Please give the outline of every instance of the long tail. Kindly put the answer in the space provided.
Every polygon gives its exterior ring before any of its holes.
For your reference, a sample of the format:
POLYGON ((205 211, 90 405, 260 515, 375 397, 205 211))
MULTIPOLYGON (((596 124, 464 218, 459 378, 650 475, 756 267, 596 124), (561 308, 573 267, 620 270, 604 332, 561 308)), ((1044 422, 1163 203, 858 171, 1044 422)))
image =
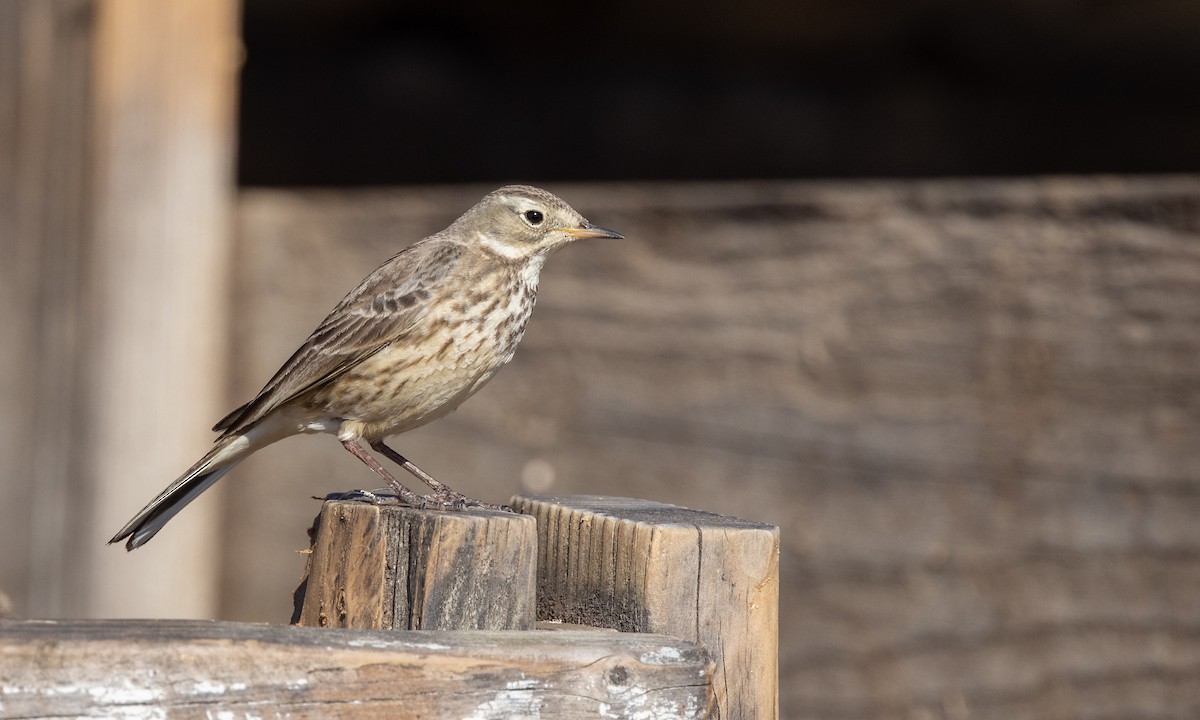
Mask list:
POLYGON ((109 545, 127 539, 126 548, 130 551, 146 543, 173 517, 188 504, 227 473, 242 460, 261 446, 256 446, 248 436, 239 434, 222 437, 205 456, 171 484, 132 519, 110 540, 109 545))

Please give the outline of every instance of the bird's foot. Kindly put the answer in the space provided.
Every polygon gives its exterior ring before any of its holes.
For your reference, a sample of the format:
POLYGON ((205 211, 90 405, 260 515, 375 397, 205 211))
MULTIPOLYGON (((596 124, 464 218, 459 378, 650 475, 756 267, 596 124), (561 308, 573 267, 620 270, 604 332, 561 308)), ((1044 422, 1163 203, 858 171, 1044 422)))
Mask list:
POLYGON ((417 494, 412 502, 388 489, 379 489, 373 490, 359 489, 329 494, 323 498, 317 496, 313 499, 354 501, 368 503, 373 505, 396 504, 423 509, 462 511, 472 507, 498 511, 515 512, 510 506, 493 504, 474 499, 447 487, 423 496, 417 494))
POLYGON ((443 486, 438 490, 423 497, 423 507, 447 510, 464 510, 470 508, 479 508, 498 511, 513 512, 512 508, 506 505, 499 505, 477 500, 443 486))
MULTIPOLYGON (((402 467, 434 491, 421 497, 416 507, 458 510, 476 507, 486 509, 513 512, 510 507, 488 503, 473 499, 454 490, 437 480, 399 453, 385 444, 382 440, 371 441, 371 447, 402 467)), ((402 495, 402 499, 412 505, 414 498, 402 495)), ((348 445, 348 449, 357 454, 356 448, 348 445)), ((382 472, 381 466, 376 472, 382 472)), ((394 479, 388 481, 395 483, 394 479)))
POLYGON ((398 502, 397 496, 389 491, 359 489, 355 489, 346 492, 338 493, 332 493, 324 498, 330 500, 341 500, 365 502, 373 505, 390 504, 398 502))

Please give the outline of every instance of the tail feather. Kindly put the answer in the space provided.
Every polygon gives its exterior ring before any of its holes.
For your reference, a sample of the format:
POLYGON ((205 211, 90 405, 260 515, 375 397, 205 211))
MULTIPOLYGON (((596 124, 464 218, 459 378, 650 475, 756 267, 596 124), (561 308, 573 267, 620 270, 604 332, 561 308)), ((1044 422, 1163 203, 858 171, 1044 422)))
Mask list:
POLYGON ((172 518, 189 503, 231 470, 243 459, 256 449, 245 435, 232 435, 223 438, 199 461, 164 490, 108 541, 110 545, 127 539, 126 548, 130 551, 146 543, 172 518))

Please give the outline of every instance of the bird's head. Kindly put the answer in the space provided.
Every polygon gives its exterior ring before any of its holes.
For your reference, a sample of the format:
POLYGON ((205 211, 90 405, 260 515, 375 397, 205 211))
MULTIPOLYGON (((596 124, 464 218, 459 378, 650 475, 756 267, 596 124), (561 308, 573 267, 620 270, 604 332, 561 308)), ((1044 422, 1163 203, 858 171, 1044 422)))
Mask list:
POLYGON ((558 248, 574 240, 588 238, 624 238, 620 233, 593 225, 561 199, 546 191, 531 186, 514 185, 501 188, 487 195, 460 219, 461 229, 485 252, 516 262, 545 257, 558 248))

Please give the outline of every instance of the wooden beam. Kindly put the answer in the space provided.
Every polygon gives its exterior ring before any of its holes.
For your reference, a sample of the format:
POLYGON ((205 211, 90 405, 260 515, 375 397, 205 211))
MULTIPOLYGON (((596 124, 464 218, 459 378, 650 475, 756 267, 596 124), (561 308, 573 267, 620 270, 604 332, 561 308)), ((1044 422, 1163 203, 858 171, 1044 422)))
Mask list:
POLYGON ((233 108, 239 59, 238 0, 17 0, 0 6, 0 184, 0 224, 4 250, 0 265, 0 482, 0 504, 25 510, 0 526, 0 546, 21 548, 0 560, 0 583, 11 587, 23 615, 214 615, 218 582, 215 504, 203 500, 133 562, 102 542, 208 446, 207 426, 224 411, 233 188, 233 108))
POLYGON ((532 630, 535 620, 535 591, 536 523, 531 517, 505 512, 475 509, 460 512, 427 510, 349 500, 326 501, 315 523, 312 546, 304 579, 297 593, 295 619, 299 625, 364 629, 485 630, 532 630))
POLYGON ((577 631, 549 632, 378 632, 193 621, 102 621, 22 622, 0 621, 0 717, 141 717, 145 716, 337 718, 509 718, 513 717, 594 718, 703 718, 711 716, 709 661, 704 651, 691 643, 661 636, 577 631))
POLYGON ((219 520, 217 497, 203 497, 135 556, 104 545, 103 541, 210 446, 210 424, 227 411, 225 363, 231 298, 234 105, 240 56, 238 0, 99 0, 95 3, 96 31, 92 134, 95 150, 92 239, 87 278, 86 344, 82 365, 86 457, 90 516, 80 532, 88 536, 82 563, 89 572, 86 615, 212 617, 217 611, 219 520))
POLYGON ((83 551, 81 530, 90 515, 90 503, 71 501, 89 491, 84 480, 86 463, 78 454, 66 451, 64 439, 80 437, 87 429, 82 419, 80 376, 87 248, 92 215, 90 166, 93 146, 89 132, 91 73, 94 39, 93 0, 18 0, 0 3, 0 97, 5 98, 0 115, 0 296, 0 346, 0 507, 23 509, 0 522, 0 545, 12 549, 0 558, 0 585, 9 589, 20 612, 47 614, 79 612, 86 588, 76 561, 83 551))
POLYGON ((778 718, 778 647, 779 531, 777 527, 649 501, 599 496, 544 497, 516 495, 510 504, 517 510, 537 517, 539 541, 538 562, 538 619, 597 625, 629 632, 663 633, 700 643, 709 650, 716 665, 714 691, 722 719, 778 718))

